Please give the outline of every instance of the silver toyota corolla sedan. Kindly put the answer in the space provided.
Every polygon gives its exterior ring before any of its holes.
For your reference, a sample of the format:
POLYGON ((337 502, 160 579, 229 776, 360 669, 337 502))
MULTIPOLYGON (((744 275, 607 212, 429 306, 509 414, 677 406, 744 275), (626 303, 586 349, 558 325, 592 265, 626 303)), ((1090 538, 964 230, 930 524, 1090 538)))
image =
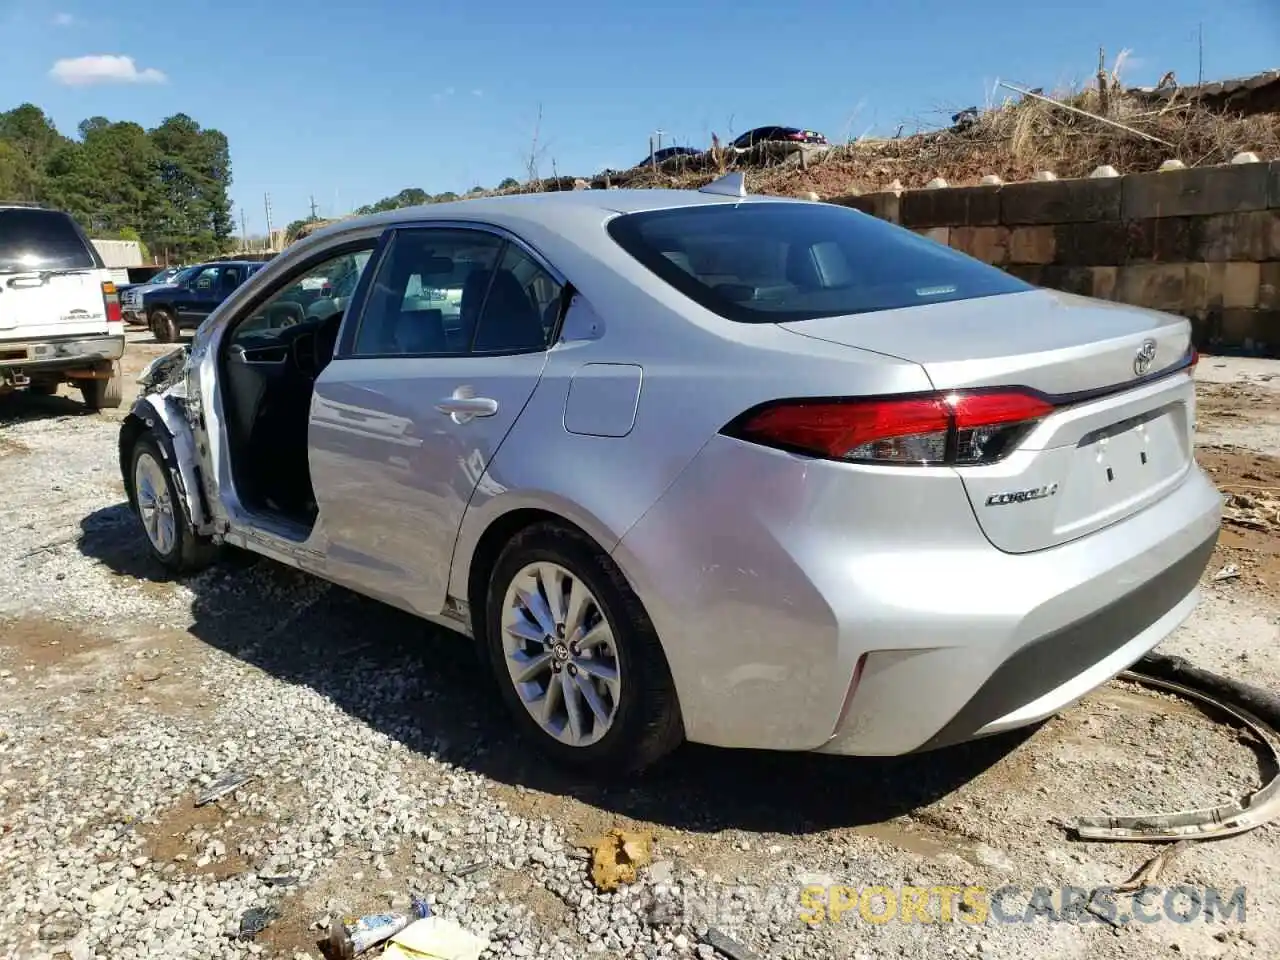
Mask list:
POLYGON ((559 759, 600 769, 638 770, 687 739, 713 745, 868 755, 899 755, 1029 724, 1055 713, 1141 657, 1187 617, 1219 528, 1220 497, 1192 459, 1194 352, 1185 318, 1041 290, 913 233, 838 206, 748 196, 733 176, 697 191, 585 191, 461 201, 340 222, 291 247, 216 309, 185 350, 153 362, 119 440, 123 479, 156 557, 180 572, 210 561, 223 542, 261 553, 471 636, 491 665, 518 726, 559 759))

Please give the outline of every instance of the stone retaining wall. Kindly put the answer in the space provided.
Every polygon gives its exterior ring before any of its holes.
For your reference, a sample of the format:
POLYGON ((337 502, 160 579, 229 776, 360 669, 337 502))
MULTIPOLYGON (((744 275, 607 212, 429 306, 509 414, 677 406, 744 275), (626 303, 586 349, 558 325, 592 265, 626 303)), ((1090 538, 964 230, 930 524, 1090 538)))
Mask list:
POLYGON ((1280 356, 1280 161, 1247 163, 1092 179, 1040 181, 992 186, 926 189, 835 198, 832 202, 856 208, 924 234, 1039 285, 1179 313, 1194 320, 1197 342, 1203 346, 1227 346, 1280 356))

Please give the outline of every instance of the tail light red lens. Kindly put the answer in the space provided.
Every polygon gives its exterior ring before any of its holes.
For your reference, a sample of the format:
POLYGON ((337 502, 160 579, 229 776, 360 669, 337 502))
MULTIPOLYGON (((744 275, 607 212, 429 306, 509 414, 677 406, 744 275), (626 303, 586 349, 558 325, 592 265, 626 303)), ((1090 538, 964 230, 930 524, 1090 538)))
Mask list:
POLYGON ((1199 361, 1200 357, 1199 350, 1192 346, 1190 353, 1189 367, 1193 372, 1199 361))
POLYGON ((724 428, 727 435, 800 454, 858 463, 916 465, 977 465, 1001 460, 1026 433, 1056 408, 1038 395, 1019 390, 957 392, 885 399, 794 400, 772 403, 748 412, 724 428))
POLYGON ((118 294, 114 283, 110 281, 104 281, 101 285, 102 294, 104 299, 106 317, 108 323, 117 323, 122 321, 122 310, 118 294))

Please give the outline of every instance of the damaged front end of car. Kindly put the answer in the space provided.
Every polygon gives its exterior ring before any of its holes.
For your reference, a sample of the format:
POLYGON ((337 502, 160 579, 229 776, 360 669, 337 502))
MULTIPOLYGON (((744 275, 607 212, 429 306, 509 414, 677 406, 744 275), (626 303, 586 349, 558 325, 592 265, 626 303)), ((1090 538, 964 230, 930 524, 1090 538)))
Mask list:
POLYGON ((145 434, 150 434, 155 440, 169 467, 181 505, 193 529, 199 534, 215 536, 219 533, 204 482, 200 456, 204 426, 199 391, 188 389, 194 360, 191 347, 184 345, 151 361, 138 375, 139 393, 129 414, 122 423, 119 441, 119 457, 121 473, 131 506, 137 506, 131 471, 134 445, 145 434))

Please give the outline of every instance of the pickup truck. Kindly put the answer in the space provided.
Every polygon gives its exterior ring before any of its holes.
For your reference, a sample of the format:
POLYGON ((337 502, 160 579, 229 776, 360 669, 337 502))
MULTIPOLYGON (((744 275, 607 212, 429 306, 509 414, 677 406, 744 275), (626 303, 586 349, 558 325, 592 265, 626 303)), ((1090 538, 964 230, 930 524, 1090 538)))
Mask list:
POLYGON ((250 276, 263 266, 262 261, 222 260, 198 264, 182 272, 173 283, 154 286, 146 285, 134 288, 130 292, 141 297, 131 301, 131 309, 144 319, 158 342, 175 342, 183 328, 197 328, 223 301, 250 276))
POLYGON ((109 270, 79 225, 64 211, 27 204, 0 204, 0 395, 22 390, 52 395, 64 381, 77 386, 87 407, 96 410, 121 406, 122 398, 121 359, 126 344, 120 302, 109 270))
POLYGON ((126 324, 136 324, 145 325, 145 318, 139 315, 137 308, 141 301, 142 288, 150 288, 177 283, 188 268, 177 266, 158 268, 150 277, 138 280, 127 285, 118 285, 117 290, 120 297, 123 316, 126 324))

